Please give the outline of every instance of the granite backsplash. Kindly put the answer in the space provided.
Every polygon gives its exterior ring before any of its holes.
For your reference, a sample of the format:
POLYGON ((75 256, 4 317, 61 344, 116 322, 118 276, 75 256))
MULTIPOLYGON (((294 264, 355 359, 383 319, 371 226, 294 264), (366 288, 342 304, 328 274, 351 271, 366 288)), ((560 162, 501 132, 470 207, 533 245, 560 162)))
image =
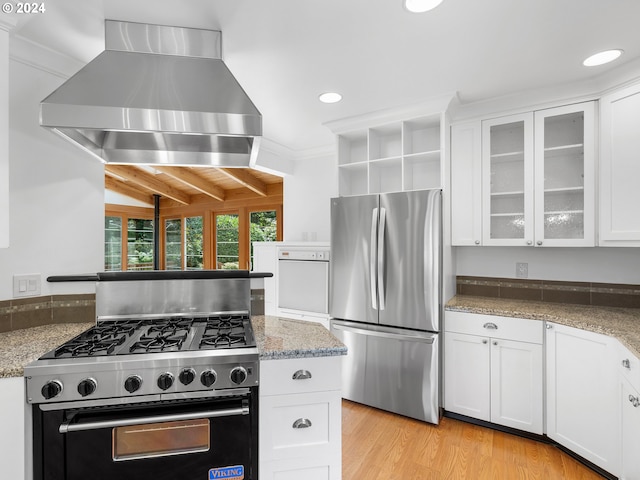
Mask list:
POLYGON ((640 285, 584 282, 556 281, 465 276, 457 276, 456 281, 456 294, 464 295, 521 300, 530 300, 547 302, 597 306, 633 308, 640 308, 640 285))

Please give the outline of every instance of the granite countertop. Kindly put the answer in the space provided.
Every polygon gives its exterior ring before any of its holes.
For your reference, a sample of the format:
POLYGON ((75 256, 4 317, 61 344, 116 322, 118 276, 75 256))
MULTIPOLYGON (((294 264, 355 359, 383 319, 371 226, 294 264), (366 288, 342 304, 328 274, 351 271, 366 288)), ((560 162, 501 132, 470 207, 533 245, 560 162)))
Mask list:
POLYGON ((640 359, 640 309, 591 306, 496 298, 456 295, 445 305, 445 310, 482 314, 523 318, 552 322, 614 337, 640 359))
POLYGON ((347 355, 347 348, 321 324, 312 322, 268 316, 253 316, 252 322, 261 360, 330 356, 347 355))
MULTIPOLYGON (((344 355, 348 349, 319 323, 267 316, 255 316, 251 319, 261 360, 344 355)), ((0 333, 0 378, 21 377, 25 366, 56 347, 94 325, 93 323, 68 323, 48 325, 0 333)))
POLYGON ((21 377, 25 366, 66 341, 76 336, 91 327, 94 323, 66 323, 48 325, 16 330, 0 334, 0 378, 21 377))

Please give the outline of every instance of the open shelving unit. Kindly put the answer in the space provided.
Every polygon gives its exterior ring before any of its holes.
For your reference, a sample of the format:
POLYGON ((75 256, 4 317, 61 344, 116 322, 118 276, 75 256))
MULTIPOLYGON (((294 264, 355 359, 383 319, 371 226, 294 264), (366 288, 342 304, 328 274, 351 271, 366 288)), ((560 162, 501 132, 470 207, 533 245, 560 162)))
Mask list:
POLYGON ((339 192, 341 196, 347 196, 437 188, 442 188, 442 113, 398 121, 338 134, 338 160, 339 192))

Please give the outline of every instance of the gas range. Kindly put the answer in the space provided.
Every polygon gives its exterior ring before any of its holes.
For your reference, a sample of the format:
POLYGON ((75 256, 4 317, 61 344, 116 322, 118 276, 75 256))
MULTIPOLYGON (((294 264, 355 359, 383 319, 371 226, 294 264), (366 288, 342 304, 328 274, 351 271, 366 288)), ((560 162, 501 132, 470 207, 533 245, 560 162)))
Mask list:
POLYGON ((163 273, 149 278, 124 274, 98 284, 96 291, 97 322, 95 326, 47 353, 25 368, 27 402, 33 404, 106 400, 117 403, 161 400, 173 396, 188 398, 221 395, 224 390, 257 386, 259 357, 249 315, 250 296, 247 279, 220 275, 213 278, 172 278, 163 273), (239 308, 229 311, 221 307, 239 308))
POLYGON ((96 288, 96 322, 94 326, 25 367, 26 393, 29 406, 26 410, 27 454, 34 460, 28 463, 26 478, 30 480, 57 480, 167 478, 220 478, 232 469, 239 479, 257 480, 259 355, 250 319, 250 288, 248 271, 159 272, 99 273, 96 288))
POLYGON ((257 371, 258 353, 248 314, 238 313, 226 313, 202 316, 149 318, 102 321, 93 327, 41 357, 36 366, 27 366, 25 370, 27 381, 27 402, 40 403, 177 393, 181 394, 203 392, 207 394, 229 388, 255 386, 258 382, 257 371))

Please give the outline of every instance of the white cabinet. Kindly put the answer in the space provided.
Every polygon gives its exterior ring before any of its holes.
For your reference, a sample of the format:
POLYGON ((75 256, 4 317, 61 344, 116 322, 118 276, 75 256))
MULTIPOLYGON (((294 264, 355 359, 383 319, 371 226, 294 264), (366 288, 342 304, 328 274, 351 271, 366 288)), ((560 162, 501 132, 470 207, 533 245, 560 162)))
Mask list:
POLYGON ((482 121, 482 176, 483 198, 483 245, 531 245, 533 237, 533 112, 482 121))
POLYGON ((260 476, 262 480, 304 479, 309 480, 341 480, 341 357, 335 356, 262 361, 260 365, 260 476))
POLYGON ((9 140, 9 79, 8 75, 9 69, 9 35, 0 22, 0 248, 9 248, 9 140))
POLYGON ((546 332, 547 414, 547 435, 551 438, 594 464, 615 475, 619 475, 620 455, 619 389, 618 372, 615 362, 616 340, 606 336, 566 326, 548 323, 546 332))
POLYGON ((338 134, 338 160, 339 194, 345 196, 437 188, 442 188, 444 183, 442 177, 443 146, 444 131, 441 127, 445 114, 435 114, 402 121, 396 121, 369 128, 363 128, 338 134))
POLYGON ((2 469, 1 478, 12 479, 25 479, 25 416, 24 379, 20 378, 8 378, 0 379, 0 423, 1 427, 0 432, 0 464, 2 469))
POLYGON ((640 395, 639 390, 633 387, 630 382, 623 377, 621 381, 621 424, 622 430, 621 453, 622 457, 621 474, 620 478, 626 480, 640 479, 640 395))
POLYGON ((543 246, 593 246, 595 242, 595 132, 594 103, 588 102, 452 126, 451 144, 452 186, 452 245, 543 246))
POLYGON ((482 165, 481 156, 482 152, 481 131, 481 121, 453 125, 451 129, 451 225, 452 245, 459 246, 482 245, 482 165))
POLYGON ((623 346, 618 344, 617 365, 620 377, 621 433, 621 471, 620 478, 624 480, 640 479, 640 360, 623 346))
POLYGON ((640 246, 640 217, 636 211, 640 204, 640 190, 637 185, 640 177, 640 136, 638 132, 640 128, 640 85, 635 85, 603 97, 600 101, 600 126, 601 130, 599 188, 599 246, 640 246))
POLYGON ((595 242, 595 125, 593 102, 589 102, 483 121, 483 223, 483 245, 586 246, 593 246, 595 242))
POLYGON ((446 410, 486 421, 538 434, 543 433, 543 372, 542 345, 543 331, 541 321, 446 311, 445 315, 444 400, 446 410))

